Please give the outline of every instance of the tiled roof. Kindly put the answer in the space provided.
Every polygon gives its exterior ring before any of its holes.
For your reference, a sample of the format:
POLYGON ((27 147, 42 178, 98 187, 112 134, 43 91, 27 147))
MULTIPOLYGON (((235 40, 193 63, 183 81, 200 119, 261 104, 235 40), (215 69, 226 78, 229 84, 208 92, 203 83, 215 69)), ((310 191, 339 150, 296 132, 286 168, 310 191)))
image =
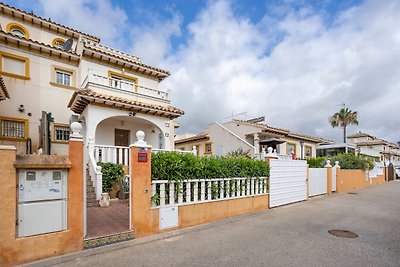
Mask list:
POLYGON ((248 125, 260 128, 263 132, 267 132, 266 131, 275 133, 289 137, 295 138, 298 139, 306 140, 317 143, 333 143, 333 141, 317 137, 306 135, 299 134, 290 132, 291 131, 286 129, 273 127, 271 126, 266 124, 256 123, 240 120, 235 119, 232 121, 246 125, 248 125))
POLYGON ((27 39, 4 31, 0 29, 0 34, 1 38, 3 38, 8 42, 11 40, 17 40, 14 42, 17 42, 19 46, 22 43, 26 43, 26 45, 31 49, 36 47, 33 46, 37 45, 40 49, 45 48, 49 50, 56 51, 60 53, 65 53, 78 58, 80 56, 75 52, 71 50, 69 51, 64 50, 61 48, 56 47, 40 42, 31 39, 27 39))
POLYGON ((55 26, 57 26, 76 33, 79 34, 83 35, 100 42, 100 38, 96 36, 91 35, 77 30, 61 24, 54 22, 49 19, 44 18, 39 16, 32 13, 29 13, 25 11, 6 4, 1 2, 0 1, 0 6, 3 14, 7 8, 11 12, 12 16, 15 16, 15 12, 21 13, 23 18, 27 20, 30 16, 32 18, 31 20, 33 24, 33 18, 37 19, 43 21, 41 22, 46 22, 55 26))
POLYGON ((362 142, 359 142, 355 145, 360 146, 365 146, 382 145, 387 145, 393 147, 399 147, 395 144, 382 139, 372 139, 374 140, 370 140, 362 142))
POLYGON ((209 140, 209 138, 208 134, 204 133, 202 133, 186 138, 180 139, 175 141, 175 145, 177 145, 187 143, 200 141, 205 140, 209 140))
POLYGON ((375 138, 375 137, 370 135, 366 133, 359 132, 354 134, 353 134, 347 137, 349 139, 357 138, 368 137, 375 138))
POLYGON ((2 76, 0 74, 0 86, 1 90, 0 95, 0 101, 5 100, 6 98, 10 99, 10 97, 6 87, 2 76))
POLYGON ((68 107, 77 114, 81 114, 88 104, 99 104, 108 106, 129 111, 133 111, 148 114, 157 115, 170 118, 176 118, 184 114, 184 111, 181 110, 172 106, 166 106, 151 104, 119 97, 98 93, 93 91, 89 89, 80 89, 75 91, 69 102, 68 107))
MULTIPOLYGON (((121 52, 114 49, 109 49, 102 45, 92 42, 88 41, 84 41, 84 46, 86 49, 90 49, 109 56, 112 56, 119 59, 129 62, 138 67, 141 67, 155 72, 160 76, 162 76, 162 78, 166 78, 170 75, 169 71, 165 70, 145 64, 141 62, 139 58, 133 56, 126 53, 121 52)), ((146 72, 146 70, 143 71, 146 72)))

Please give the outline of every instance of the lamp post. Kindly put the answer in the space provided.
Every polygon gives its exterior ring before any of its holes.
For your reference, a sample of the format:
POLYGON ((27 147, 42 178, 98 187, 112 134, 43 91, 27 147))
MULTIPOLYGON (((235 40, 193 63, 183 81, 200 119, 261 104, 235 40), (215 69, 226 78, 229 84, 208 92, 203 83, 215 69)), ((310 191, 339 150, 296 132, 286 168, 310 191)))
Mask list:
POLYGON ((301 157, 300 157, 302 161, 303 159, 303 151, 304 141, 301 140, 300 142, 301 152, 301 157))

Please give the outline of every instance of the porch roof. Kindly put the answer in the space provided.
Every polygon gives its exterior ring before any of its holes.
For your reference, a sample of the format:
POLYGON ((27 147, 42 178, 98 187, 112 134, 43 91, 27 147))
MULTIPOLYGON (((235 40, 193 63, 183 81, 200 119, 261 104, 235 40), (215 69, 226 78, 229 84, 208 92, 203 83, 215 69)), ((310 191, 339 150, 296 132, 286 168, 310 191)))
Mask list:
POLYGON ((0 94, 0 101, 5 100, 6 98, 10 99, 10 97, 6 87, 2 76, 0 74, 0 89, 1 87, 0 94))
POLYGON ((95 92, 89 89, 80 89, 75 91, 69 102, 68 107, 77 114, 81 114, 89 104, 107 106, 113 108, 120 109, 142 113, 161 116, 166 117, 171 119, 176 118, 184 114, 184 111, 181 110, 172 106, 164 106, 146 103, 138 101, 130 100, 125 98, 108 95, 95 92))

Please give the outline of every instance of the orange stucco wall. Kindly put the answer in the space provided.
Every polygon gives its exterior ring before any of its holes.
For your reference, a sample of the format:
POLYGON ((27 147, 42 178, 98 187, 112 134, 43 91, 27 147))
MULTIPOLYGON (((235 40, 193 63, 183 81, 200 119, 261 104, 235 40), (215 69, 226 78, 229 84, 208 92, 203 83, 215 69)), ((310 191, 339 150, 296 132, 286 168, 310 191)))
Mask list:
POLYGON ((262 210, 269 208, 269 195, 263 195, 261 196, 256 196, 244 198, 203 203, 188 205, 179 206, 179 228, 182 228, 202 224, 237 216, 262 210))
POLYGON ((20 238, 17 237, 17 228, 15 223, 17 216, 17 198, 16 194, 17 178, 17 170, 13 165, 16 158, 16 151, 10 150, 0 150, 0 190, 0 196, 2 196, 0 203, 1 220, 0 221, 0 266, 10 266, 21 263, 81 250, 83 249, 83 170, 82 166, 83 162, 83 143, 80 141, 70 141, 69 159, 71 163, 71 168, 68 175, 68 226, 66 231, 52 233, 20 238))
POLYGON ((381 184, 385 182, 385 178, 384 175, 380 175, 376 178, 368 179, 364 178, 366 177, 365 171, 359 170, 348 170, 338 169, 337 172, 337 192, 347 192, 353 190, 363 188, 372 185, 376 185, 381 184))

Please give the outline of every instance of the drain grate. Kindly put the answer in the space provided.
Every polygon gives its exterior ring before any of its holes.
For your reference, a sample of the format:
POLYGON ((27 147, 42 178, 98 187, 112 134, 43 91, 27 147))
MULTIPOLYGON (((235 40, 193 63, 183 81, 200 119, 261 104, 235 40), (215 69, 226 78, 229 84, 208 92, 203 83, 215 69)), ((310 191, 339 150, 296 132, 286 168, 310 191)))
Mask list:
POLYGON ((359 193, 353 192, 348 192, 348 194, 352 194, 357 195, 359 193))
POLYGON ((332 229, 334 230, 329 230, 328 233, 337 237, 348 238, 357 238, 358 236, 358 235, 350 231, 346 230, 332 229))

